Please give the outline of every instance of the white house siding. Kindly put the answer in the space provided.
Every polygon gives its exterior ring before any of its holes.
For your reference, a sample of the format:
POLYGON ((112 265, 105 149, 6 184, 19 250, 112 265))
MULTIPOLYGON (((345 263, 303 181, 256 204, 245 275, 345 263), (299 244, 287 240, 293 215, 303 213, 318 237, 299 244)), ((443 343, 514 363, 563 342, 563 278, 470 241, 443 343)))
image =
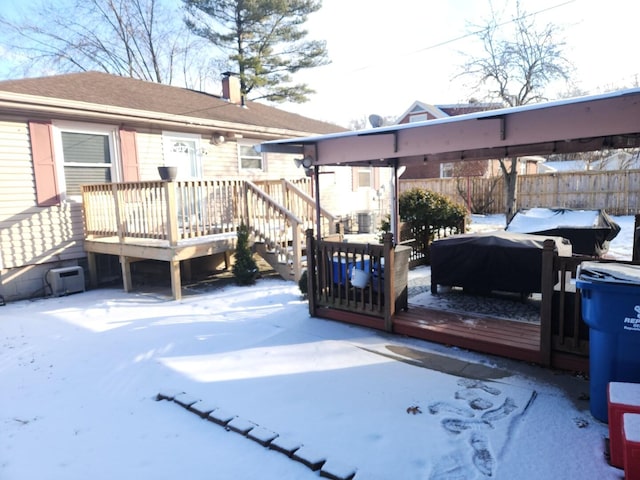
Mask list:
POLYGON ((203 170, 203 176, 207 179, 234 178, 238 178, 240 175, 238 167, 237 144, 235 141, 227 141, 219 145, 214 145, 210 144, 208 139, 203 138, 201 144, 203 152, 202 158, 203 170))
POLYGON ((140 179, 143 181, 159 180, 159 175, 157 167, 163 165, 163 148, 161 132, 146 132, 138 130, 136 136, 136 141, 140 173, 140 179))
POLYGON ((44 275, 48 269, 60 266, 77 265, 77 260, 86 256, 82 246, 83 231, 82 226, 82 212, 79 204, 68 202, 52 207, 36 207, 33 170, 27 121, 0 120, 0 193, 0 276, 0 294, 7 300, 46 294, 44 287, 44 275))

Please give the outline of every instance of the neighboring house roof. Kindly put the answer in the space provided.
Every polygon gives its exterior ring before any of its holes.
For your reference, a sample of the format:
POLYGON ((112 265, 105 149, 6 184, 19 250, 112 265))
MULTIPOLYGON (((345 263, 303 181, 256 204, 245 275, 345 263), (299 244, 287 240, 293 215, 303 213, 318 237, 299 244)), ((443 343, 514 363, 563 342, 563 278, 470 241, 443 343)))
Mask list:
POLYGON ((334 133, 347 130, 338 126, 281 110, 258 102, 247 101, 244 107, 230 102, 218 95, 98 72, 83 72, 45 77, 0 81, 0 92, 6 92, 106 106, 110 106, 169 115, 253 126, 257 128, 266 128, 320 134, 334 133))
POLYGON ((415 101, 403 114, 398 117, 395 124, 410 123, 410 116, 420 114, 426 114, 429 120, 438 118, 442 118, 461 115, 502 108, 503 105, 496 103, 489 103, 473 102, 457 104, 448 104, 436 105, 425 103, 420 101, 415 101))
POLYGON ((434 118, 440 118, 445 117, 448 115, 436 107, 436 106, 419 101, 415 101, 403 114, 399 116, 395 123, 397 124, 401 123, 405 123, 409 121, 408 118, 411 114, 427 113, 429 115, 434 118))

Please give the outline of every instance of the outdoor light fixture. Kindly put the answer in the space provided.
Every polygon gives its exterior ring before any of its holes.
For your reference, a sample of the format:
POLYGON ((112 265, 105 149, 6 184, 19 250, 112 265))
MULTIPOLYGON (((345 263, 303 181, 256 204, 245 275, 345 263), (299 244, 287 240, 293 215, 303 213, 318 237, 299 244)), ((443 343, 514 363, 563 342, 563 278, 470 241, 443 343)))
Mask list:
POLYGON ((309 156, 304 156, 306 157, 294 159, 295 164, 298 168, 301 166, 305 168, 305 169, 309 169, 312 165, 313 159, 309 156))
POLYGON ((218 132, 214 132, 211 137, 210 140, 210 144, 217 145, 219 145, 225 142, 225 136, 222 134, 218 132))

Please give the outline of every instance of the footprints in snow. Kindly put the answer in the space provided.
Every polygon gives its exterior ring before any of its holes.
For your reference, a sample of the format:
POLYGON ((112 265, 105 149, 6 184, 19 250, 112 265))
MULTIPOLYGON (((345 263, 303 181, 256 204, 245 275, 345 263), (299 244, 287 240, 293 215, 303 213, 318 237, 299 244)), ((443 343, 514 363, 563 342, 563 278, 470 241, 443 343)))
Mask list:
POLYGON ((473 450, 473 465, 484 475, 490 477, 492 476, 494 469, 494 460, 488 447, 488 441, 483 435, 474 432, 471 437, 470 443, 473 450))
MULTIPOLYGON (((471 450, 471 459, 476 471, 486 477, 491 477, 495 470, 495 460, 491 451, 488 439, 484 432, 494 429, 493 423, 504 419, 518 408, 513 398, 508 397, 497 407, 492 399, 499 396, 502 392, 498 389, 479 380, 469 379, 460 379, 457 384, 464 388, 456 392, 454 398, 466 402, 468 408, 445 402, 437 402, 427 407, 431 415, 447 414, 447 418, 442 419, 441 424, 445 430, 456 436, 463 436, 468 433, 468 445, 471 450)), ((459 473, 467 468, 459 456, 454 455, 443 458, 435 467, 431 475, 431 480, 442 480, 450 478, 453 472, 459 473)))

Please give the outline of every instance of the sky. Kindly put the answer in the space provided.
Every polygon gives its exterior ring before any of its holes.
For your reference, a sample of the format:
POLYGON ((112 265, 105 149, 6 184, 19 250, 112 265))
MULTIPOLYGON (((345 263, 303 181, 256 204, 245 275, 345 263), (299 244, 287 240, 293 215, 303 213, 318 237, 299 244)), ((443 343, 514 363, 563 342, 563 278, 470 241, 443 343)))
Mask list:
MULTIPOLYGON (((478 42, 473 36, 465 36, 489 17, 489 0, 450 0, 446 1, 398 0, 383 3, 366 0, 323 0, 322 9, 310 16, 307 26, 311 37, 326 40, 331 64, 298 74, 296 79, 306 82, 317 92, 308 103, 284 106, 287 110, 347 126, 351 120, 367 118, 371 114, 397 118, 416 101, 434 104, 465 103, 472 97, 482 97, 483 91, 475 92, 470 78, 459 78, 467 54, 480 53, 478 42)), ((588 94, 633 86, 640 68, 637 52, 637 19, 640 12, 640 4, 632 0, 613 0, 605 4, 588 0, 521 0, 522 7, 527 13, 539 12, 534 21, 542 26, 551 21, 561 27, 567 45, 564 53, 575 67, 573 79, 577 87, 588 94)), ((550 88, 548 94, 551 100, 569 91, 563 83, 550 88)), ((508 4, 513 9, 514 1, 493 0, 494 9, 501 13, 508 4)), ((503 18, 511 18, 508 12, 503 18)))
MULTIPOLYGON (((304 104, 277 104, 279 108, 347 127, 354 121, 364 122, 372 114, 396 119, 416 101, 434 104, 465 103, 472 97, 481 98, 486 91, 475 89, 469 77, 460 76, 467 55, 481 54, 478 40, 470 34, 490 18, 490 4, 502 19, 509 20, 512 16, 515 2, 511 0, 396 0, 389 2, 366 0, 322 0, 322 9, 310 15, 305 27, 309 32, 309 39, 326 40, 330 65, 296 73, 294 81, 306 83, 317 92, 304 104)), ((640 13, 640 3, 630 0, 612 0, 606 3, 589 0, 521 0, 522 9, 528 13, 535 13, 535 23, 541 25, 552 22, 560 27, 560 38, 566 40, 565 54, 574 66, 572 82, 580 91, 593 94, 636 85, 640 68, 637 52, 637 19, 640 13)), ((549 99, 556 99, 574 90, 562 83, 550 86, 547 92, 549 99)), ((14 16, 18 3, 10 0, 0 0, 0 13, 14 16)), ((12 56, 0 46, 0 51, 5 61, 12 56)), ((0 59, 0 76, 6 71, 0 59)), ((502 28, 508 31, 509 23, 502 28)))
MULTIPOLYGON (((283 447, 300 447, 295 454, 307 460, 324 459, 323 471, 346 478, 355 472, 354 480, 555 479, 618 480, 623 472, 608 465, 603 455, 603 439, 608 433, 607 426, 594 418, 584 394, 590 390, 585 377, 308 316, 308 305, 294 282, 264 278, 252 287, 229 286, 212 290, 189 289, 180 301, 170 300, 170 291, 139 288, 128 294, 117 286, 61 297, 12 302, 0 307, 0 477, 4 480, 148 479, 287 480, 320 479, 320 475, 297 461, 184 409, 177 400, 231 421, 237 429, 251 428, 256 439, 273 438, 283 447)), ((624 232, 616 242, 616 251, 630 254, 634 217, 615 217, 624 232)), ((502 215, 474 219, 485 230, 501 226, 502 215)), ((427 266, 409 272, 409 284, 430 275, 427 266)))

